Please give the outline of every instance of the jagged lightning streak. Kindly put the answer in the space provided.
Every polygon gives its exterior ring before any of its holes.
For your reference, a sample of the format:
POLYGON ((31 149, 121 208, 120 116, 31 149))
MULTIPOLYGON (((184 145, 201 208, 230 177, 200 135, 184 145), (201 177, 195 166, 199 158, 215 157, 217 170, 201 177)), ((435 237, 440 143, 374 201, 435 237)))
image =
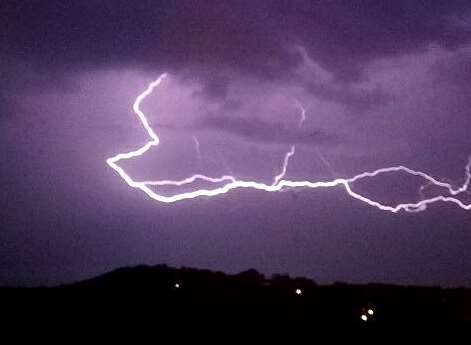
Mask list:
MULTIPOLYGON (((276 185, 282 179, 283 179, 286 174, 289 163, 289 159, 295 154, 295 145, 292 145, 290 149, 285 155, 283 161, 283 165, 280 174, 276 175, 274 179, 273 185, 276 185)), ((298 123, 298 127, 301 128, 303 123, 306 119, 306 110, 302 105, 296 98, 295 101, 296 106, 300 109, 300 119, 298 123)))
MULTIPOLYGON (((411 169, 402 165, 378 169, 371 172, 364 172, 349 178, 338 178, 328 181, 298 181, 288 180, 284 178, 290 157, 294 154, 294 146, 285 156, 282 172, 276 176, 273 184, 266 184, 261 182, 240 180, 231 175, 226 175, 214 178, 205 175, 197 174, 182 180, 134 181, 118 163, 122 160, 128 160, 142 155, 154 146, 158 146, 160 139, 152 129, 146 117, 139 107, 142 102, 167 76, 164 72, 157 80, 150 83, 144 92, 138 95, 133 105, 134 110, 151 140, 141 147, 128 153, 120 153, 106 160, 107 164, 131 187, 141 190, 154 200, 165 203, 171 203, 187 199, 192 199, 204 196, 209 197, 224 194, 234 189, 247 188, 268 192, 275 192, 287 188, 329 188, 343 186, 349 195, 355 199, 384 211, 396 213, 402 210, 409 212, 416 212, 425 210, 428 205, 439 201, 452 203, 465 210, 471 210, 471 204, 466 204, 454 196, 468 191, 471 179, 471 155, 465 168, 465 182, 456 189, 452 184, 438 180, 425 173, 411 169), (366 197, 352 190, 352 184, 362 179, 368 178, 391 172, 402 172, 425 179, 427 183, 446 189, 449 195, 440 195, 429 198, 424 198, 414 203, 401 203, 394 206, 386 205, 366 197), (167 195, 159 194, 149 187, 172 186, 181 186, 193 183, 198 180, 202 180, 211 183, 225 183, 224 185, 210 189, 199 189, 194 191, 167 195)), ((304 112, 301 124, 305 117, 304 112)))
POLYGON ((290 149, 291 150, 287 152, 284 157, 282 169, 280 173, 276 176, 275 176, 273 184, 274 185, 278 184, 279 182, 286 174, 289 162, 290 157, 294 155, 295 153, 295 147, 293 144, 290 149))

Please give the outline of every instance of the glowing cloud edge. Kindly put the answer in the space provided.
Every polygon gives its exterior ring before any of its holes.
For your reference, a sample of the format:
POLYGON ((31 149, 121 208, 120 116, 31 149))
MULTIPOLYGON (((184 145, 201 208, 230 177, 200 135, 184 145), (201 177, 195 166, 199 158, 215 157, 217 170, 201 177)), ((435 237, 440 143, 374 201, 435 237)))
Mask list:
MULTIPOLYGON (((284 179, 290 158, 295 152, 294 145, 285 156, 281 173, 274 178, 272 185, 259 182, 239 180, 230 175, 225 175, 215 178, 197 174, 182 180, 134 181, 117 162, 141 156, 154 146, 158 146, 160 139, 151 127, 145 115, 140 108, 141 102, 169 75, 165 73, 149 84, 145 91, 138 95, 133 105, 133 110, 138 116, 141 123, 151 139, 144 145, 136 150, 125 153, 120 153, 107 159, 106 163, 132 188, 136 188, 147 194, 153 200, 165 203, 173 203, 179 201, 201 197, 209 197, 224 194, 234 189, 241 188, 250 188, 262 191, 271 192, 279 191, 285 188, 327 188, 339 186, 343 186, 349 195, 355 199, 382 210, 396 213, 402 210, 409 212, 417 212, 425 210, 428 205, 440 201, 453 203, 465 210, 471 210, 471 204, 466 204, 453 196, 467 191, 471 180, 471 155, 465 168, 465 180, 462 186, 455 188, 449 183, 440 181, 423 172, 414 170, 401 165, 378 169, 371 172, 364 172, 349 178, 338 178, 328 181, 294 181, 284 179), (386 205, 366 197, 352 190, 351 184, 361 179, 375 176, 388 172, 404 172, 408 174, 424 178, 428 185, 433 185, 447 189, 450 196, 440 195, 430 198, 426 198, 414 203, 402 203, 394 206, 386 205), (212 183, 228 182, 224 185, 213 189, 199 189, 194 191, 169 195, 161 195, 152 190, 149 186, 180 186, 192 183, 198 180, 202 180, 212 183)), ((300 103, 296 102, 302 112, 299 126, 305 119, 305 110, 300 103)))

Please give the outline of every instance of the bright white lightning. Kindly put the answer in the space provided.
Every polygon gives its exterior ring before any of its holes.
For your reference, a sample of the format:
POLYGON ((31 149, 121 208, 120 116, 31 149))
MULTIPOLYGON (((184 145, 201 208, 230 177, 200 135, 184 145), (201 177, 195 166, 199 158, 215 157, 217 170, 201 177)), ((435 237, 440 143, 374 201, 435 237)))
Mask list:
MULTIPOLYGON (((204 196, 208 197, 223 194, 238 188, 250 188, 262 191, 271 192, 279 191, 285 188, 295 188, 299 187, 312 188, 327 188, 343 186, 350 196, 369 205, 384 211, 396 213, 402 210, 409 212, 416 212, 425 210, 428 205, 439 201, 453 203, 465 210, 471 210, 471 204, 466 204, 454 197, 461 193, 467 192, 471 179, 471 156, 465 168, 465 180, 462 186, 455 188, 451 184, 437 180, 425 173, 408 168, 402 165, 378 169, 371 172, 364 172, 349 178, 338 178, 328 181, 298 181, 288 180, 284 178, 290 157, 294 154, 294 145, 285 156, 282 172, 276 176, 273 184, 266 184, 261 182, 240 180, 231 175, 226 175, 216 178, 198 174, 179 181, 173 180, 143 181, 134 181, 121 166, 117 165, 119 161, 126 160, 143 155, 151 148, 159 144, 159 138, 150 126, 146 117, 139 107, 142 102, 167 76, 166 72, 156 80, 150 83, 145 91, 138 95, 133 105, 133 109, 147 132, 151 140, 141 147, 128 153, 120 153, 106 160, 107 164, 118 173, 129 186, 141 190, 154 200, 165 203, 171 203, 187 199, 191 199, 204 196), (449 195, 440 195, 430 198, 426 198, 414 203, 401 203, 394 206, 385 205, 353 191, 351 186, 354 182, 367 178, 390 172, 402 172, 425 179, 428 184, 446 189, 449 195), (194 191, 167 195, 160 195, 150 187, 169 186, 180 186, 190 184, 198 180, 202 180, 211 183, 225 183, 224 185, 211 189, 199 189, 194 191)), ((305 110, 302 115, 301 125, 305 118, 305 110)))
POLYGON ((289 162, 290 157, 294 155, 295 153, 295 147, 296 146, 292 145, 290 151, 286 153, 284 157, 282 169, 281 173, 276 176, 275 176, 274 180, 273 185, 277 185, 278 183, 286 174, 289 162))

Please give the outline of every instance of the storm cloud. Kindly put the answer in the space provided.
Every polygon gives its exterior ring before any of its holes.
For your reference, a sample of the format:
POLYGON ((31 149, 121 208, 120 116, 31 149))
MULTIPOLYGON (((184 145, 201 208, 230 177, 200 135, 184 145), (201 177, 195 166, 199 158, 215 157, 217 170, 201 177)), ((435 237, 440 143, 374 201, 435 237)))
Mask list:
POLYGON ((333 72, 339 80, 354 80, 361 77, 361 67, 371 60, 420 51, 433 43, 448 49, 455 49, 469 42, 470 27, 456 24, 468 14, 471 7, 468 1, 448 1, 414 2, 404 0, 391 2, 377 1, 264 1, 254 4, 249 0, 220 3, 213 1, 140 1, 136 3, 121 0, 112 2, 93 0, 83 2, 45 1, 15 1, 7 0, 2 2, 0 16, 3 28, 0 40, 3 51, 21 60, 34 63, 38 68, 67 70, 117 67, 129 65, 149 66, 179 71, 186 68, 193 68, 212 71, 227 68, 267 78, 287 77, 301 60, 293 50, 293 45, 301 45, 324 68, 333 72))
MULTIPOLYGON (((84 278, 122 265, 162 263, 236 271, 252 267, 267 273, 278 272, 310 276, 322 282, 341 280, 356 282, 376 281, 410 284, 468 285, 471 239, 469 213, 441 204, 419 214, 393 215, 382 213, 347 197, 344 190, 288 191, 275 196, 249 191, 234 191, 231 195, 185 202, 169 206, 157 205, 125 184, 105 163, 107 157, 138 148, 150 139, 131 107, 137 95, 164 71, 170 75, 142 104, 150 124, 162 141, 137 162, 126 162, 128 169, 147 178, 187 176, 201 171, 212 176, 233 173, 269 181, 279 173, 283 157, 291 145, 298 145, 286 175, 293 179, 323 179, 352 175, 379 167, 402 164, 460 184, 471 147, 469 132, 471 125, 471 1, 282 0, 278 1, 117 1, 5 0, 0 2, 0 131, 1 183, 0 284, 52 284, 84 278), (301 122, 299 103, 306 109, 306 118, 301 122), (199 138, 198 155, 193 137, 199 138)), ((418 198, 418 187, 400 183, 390 187, 375 180, 379 184, 356 183, 356 191, 370 191, 385 201, 396 191, 412 199, 418 198)))

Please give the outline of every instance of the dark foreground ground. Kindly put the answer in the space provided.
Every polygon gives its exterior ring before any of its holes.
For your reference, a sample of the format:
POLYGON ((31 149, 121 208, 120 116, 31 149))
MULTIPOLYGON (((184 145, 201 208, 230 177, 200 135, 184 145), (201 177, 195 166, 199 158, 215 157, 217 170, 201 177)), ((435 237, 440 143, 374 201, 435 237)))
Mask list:
POLYGON ((380 284, 352 285, 341 283, 325 286, 319 286, 311 280, 280 275, 268 279, 254 270, 247 271, 236 275, 228 275, 224 273, 184 268, 178 269, 162 266, 144 266, 119 269, 96 278, 72 284, 49 288, 0 288, 0 315, 14 321, 54 319, 65 321, 72 318, 82 318, 107 321, 114 320, 154 320, 163 319, 177 323, 188 321, 209 322, 268 322, 291 322, 314 325, 318 324, 355 325, 362 327, 374 327, 379 325, 424 323, 442 325, 457 324, 471 326, 471 289, 444 289, 437 287, 406 287, 380 284))

